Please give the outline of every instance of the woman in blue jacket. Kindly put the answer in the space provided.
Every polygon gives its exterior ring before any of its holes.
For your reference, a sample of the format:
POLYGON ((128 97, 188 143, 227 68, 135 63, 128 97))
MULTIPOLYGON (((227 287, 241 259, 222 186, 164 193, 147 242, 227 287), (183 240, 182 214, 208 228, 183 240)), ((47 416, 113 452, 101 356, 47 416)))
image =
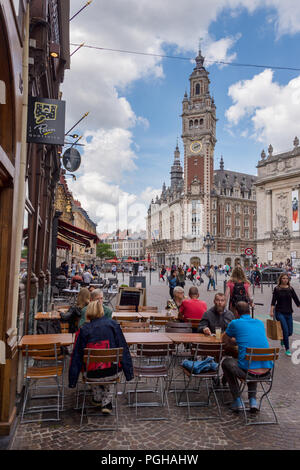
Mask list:
MULTIPOLYGON (((87 322, 80 328, 77 334, 70 363, 69 372, 69 387, 72 388, 76 387, 79 375, 83 365, 84 348, 102 349, 123 348, 123 354, 120 366, 118 369, 119 372, 123 370, 127 381, 133 379, 134 375, 132 361, 128 346, 121 329, 118 323, 104 316, 103 304, 97 300, 89 303, 86 313, 87 322)), ((112 411, 112 385, 98 385, 96 384, 92 386, 93 398, 93 404, 101 407, 102 414, 110 414, 112 411)), ((117 366, 112 364, 97 363, 99 364, 92 364, 87 373, 87 378, 100 378, 104 381, 116 376, 117 366)))

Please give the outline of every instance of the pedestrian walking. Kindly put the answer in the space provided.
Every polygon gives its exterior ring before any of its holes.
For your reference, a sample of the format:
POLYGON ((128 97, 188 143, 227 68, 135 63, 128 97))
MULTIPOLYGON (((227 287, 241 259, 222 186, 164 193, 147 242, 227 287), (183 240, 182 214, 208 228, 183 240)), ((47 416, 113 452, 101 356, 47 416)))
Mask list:
POLYGON ((170 295, 173 300, 174 297, 173 293, 175 286, 176 288, 177 278, 177 272, 178 271, 172 270, 170 274, 170 276, 168 276, 169 288, 170 295))
POLYGON ((293 312, 292 305, 292 301, 293 299, 298 308, 300 305, 299 299, 295 291, 291 286, 289 276, 285 273, 281 273, 279 277, 277 286, 274 289, 271 304, 270 316, 275 319, 280 322, 282 329, 283 335, 283 339, 280 344, 285 347, 285 354, 288 356, 292 356, 289 348, 289 338, 293 333, 293 320, 292 316, 293 312))
POLYGON ((207 287, 207 291, 211 290, 210 289, 210 285, 212 285, 214 291, 215 289, 216 291, 215 285, 215 281, 214 277, 215 273, 214 267, 215 266, 211 265, 209 270, 207 274, 209 279, 208 285, 207 287))
POLYGON ((248 303, 252 308, 253 304, 253 300, 250 293, 250 288, 251 284, 247 279, 243 270, 239 265, 233 269, 230 279, 227 281, 225 294, 226 298, 226 306, 229 299, 229 308, 235 315, 237 314, 236 305, 239 301, 244 301, 248 303))

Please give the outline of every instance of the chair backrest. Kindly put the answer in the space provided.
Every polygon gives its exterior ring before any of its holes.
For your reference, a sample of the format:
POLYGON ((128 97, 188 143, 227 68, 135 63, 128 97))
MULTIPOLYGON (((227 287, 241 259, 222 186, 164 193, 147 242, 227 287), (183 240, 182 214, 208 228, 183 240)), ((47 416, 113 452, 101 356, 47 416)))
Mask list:
POLYGON ((167 322, 165 326, 165 331, 169 333, 192 333, 192 325, 191 323, 173 322, 167 322))
POLYGON ((138 343, 136 346, 136 354, 137 356, 146 357, 164 357, 168 358, 172 349, 172 343, 171 345, 167 343, 155 344, 148 344, 138 343))
POLYGON ((149 312, 153 311, 154 312, 158 312, 158 307, 156 306, 139 306, 138 309, 139 312, 145 312, 149 311, 149 312))
POLYGON ((56 305, 55 308, 57 310, 64 309, 68 310, 71 306, 72 305, 63 304, 61 305, 56 305))
POLYGON ((279 355, 279 348, 246 348, 246 354, 245 359, 250 363, 253 361, 275 361, 278 359, 279 355))
POLYGON ((199 319, 195 319, 188 318, 184 319, 187 320, 185 321, 192 324, 192 328, 195 329, 193 328, 198 328, 199 324, 201 320, 199 319))
POLYGON ((113 319, 119 323, 122 324, 122 322, 139 322, 140 318, 139 316, 127 316, 125 315, 119 316, 116 314, 115 314, 113 319))
POLYGON ((69 333, 69 322, 60 322, 61 328, 61 333, 69 333))
POLYGON ((34 356, 45 357, 56 357, 60 351, 61 344, 59 343, 46 343, 48 344, 32 345, 23 345, 22 348, 22 355, 25 356, 30 357, 34 356))
POLYGON ((136 311, 136 306, 134 305, 116 305, 115 308, 116 311, 136 311))
POLYGON ((117 367, 117 372, 118 374, 119 363, 122 358, 123 352, 123 348, 100 349, 86 348, 85 347, 84 352, 83 360, 87 370, 91 364, 106 364, 115 363, 117 367))
POLYGON ((140 323, 141 326, 139 327, 132 327, 128 326, 122 327, 123 334, 124 333, 133 333, 138 332, 142 333, 146 332, 150 332, 150 328, 149 325, 140 323))
POLYGON ((198 356, 212 356, 218 364, 220 364, 222 357, 223 348, 223 344, 221 343, 192 343, 191 346, 191 352, 194 358, 196 361, 198 356))
POLYGON ((151 325, 165 325, 169 322, 169 318, 165 316, 150 316, 150 318, 149 320, 151 325))

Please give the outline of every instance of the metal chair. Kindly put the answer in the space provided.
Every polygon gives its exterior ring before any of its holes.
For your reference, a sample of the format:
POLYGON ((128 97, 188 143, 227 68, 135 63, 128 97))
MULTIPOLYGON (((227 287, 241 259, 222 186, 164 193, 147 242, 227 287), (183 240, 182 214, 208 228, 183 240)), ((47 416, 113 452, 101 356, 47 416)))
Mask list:
POLYGON ((184 380, 185 386, 180 395, 179 400, 177 400, 177 391, 175 391, 176 395, 176 400, 177 406, 187 406, 188 410, 188 420, 197 420, 214 419, 217 417, 212 415, 203 417, 201 416, 191 416, 191 407, 208 407, 210 404, 210 397, 213 393, 218 412, 218 417, 221 418, 221 410, 215 390, 213 380, 219 380, 219 372, 222 355, 223 345, 218 343, 196 344, 191 343, 191 350, 193 357, 193 364, 191 372, 182 366, 184 373, 184 380), (205 357, 212 356, 218 365, 217 369, 214 371, 201 372, 196 374, 194 371, 195 363, 199 356, 205 357), (207 397, 207 401, 190 401, 189 392, 200 393, 201 382, 205 382, 207 397), (193 379, 199 382, 198 388, 189 388, 193 379), (186 395, 186 402, 180 401, 184 392, 186 395), (188 380, 186 382, 186 376, 188 380))
POLYGON ((273 367, 269 373, 261 375, 254 375, 250 372, 248 367, 247 373, 245 379, 241 380, 240 394, 242 394, 245 389, 246 385, 250 382, 255 382, 261 386, 261 389, 256 392, 262 395, 259 400, 259 412, 260 412, 262 404, 263 399, 266 398, 274 416, 274 421, 262 421, 249 419, 247 415, 248 408, 246 408, 243 402, 243 409, 245 421, 245 425, 264 424, 278 424, 278 419, 274 409, 272 405, 271 401, 268 396, 272 388, 275 365, 275 361, 279 358, 279 348, 246 348, 246 354, 245 359, 251 364, 256 361, 273 361, 273 367))
POLYGON ((139 306, 138 309, 139 312, 145 312, 149 311, 158 312, 158 307, 152 306, 139 306))
POLYGON ((48 421, 60 421, 60 402, 61 394, 59 378, 63 376, 64 367, 63 363, 59 363, 61 345, 58 342, 53 344, 42 344, 37 346, 31 345, 25 345, 22 349, 22 355, 25 356, 25 372, 24 376, 25 380, 25 390, 21 418, 21 423, 48 421), (45 405, 33 406, 26 408, 27 402, 33 399, 53 398, 57 397, 57 405, 45 405), (24 420, 24 414, 51 412, 56 410, 56 418, 44 418, 24 420), (34 389, 35 391, 40 388, 45 388, 47 389, 55 387, 57 390, 57 394, 49 395, 38 394, 30 396, 32 389, 32 384, 35 385, 34 389), (36 383, 41 380, 50 380, 55 379, 56 385, 49 385, 51 384, 37 386, 36 383), (29 366, 29 359, 36 361, 39 365, 35 365, 29 366), (49 360, 51 364, 49 367, 49 360))
POLYGON ((115 311, 121 311, 119 312, 123 311, 127 312, 131 311, 136 312, 136 306, 134 305, 116 305, 115 307, 115 311))
POLYGON ((145 420, 168 420, 170 415, 168 396, 167 392, 168 388, 168 375, 170 364, 170 353, 172 345, 168 344, 140 344, 142 343, 136 345, 136 358, 133 357, 135 382, 135 386, 134 390, 128 390, 128 405, 131 407, 135 407, 136 413, 136 420, 140 421, 145 420), (166 417, 138 417, 138 407, 164 407, 165 403, 167 404, 168 416, 166 417), (137 396, 142 393, 148 393, 160 394, 160 401, 152 402, 139 402, 137 396), (146 385, 148 384, 148 380, 156 380, 155 387, 139 390, 138 387, 139 383, 144 384, 144 379, 146 379, 146 385), (131 394, 135 395, 135 402, 131 402, 131 394), (160 384, 160 392, 158 390, 160 384))
POLYGON ((150 328, 150 329, 152 332, 157 331, 164 331, 165 327, 165 326, 170 320, 171 319, 167 317, 162 315, 160 316, 154 315, 156 316, 150 316, 149 320, 150 328))
MULTIPOLYGON (((115 374, 111 377, 110 381, 108 376, 105 381, 103 378, 89 378, 86 373, 83 374, 82 379, 84 385, 80 427, 80 431, 85 432, 112 430, 118 430, 118 400, 117 385, 120 381, 119 374, 121 371, 119 368, 123 353, 123 348, 100 349, 84 348, 84 355, 83 359, 86 371, 88 371, 89 367, 101 363, 99 364, 115 365, 115 374), (82 429, 83 418, 85 409, 91 407, 86 407, 86 398, 88 387, 94 385, 101 385, 105 386, 110 385, 114 385, 114 392, 113 397, 115 412, 115 427, 91 427, 86 429, 82 429)), ((86 416, 100 416, 97 414, 88 414, 86 411, 86 416)))
POLYGON ((119 322, 123 332, 150 332, 150 328, 149 323, 143 322, 123 321, 121 321, 119 322))
MULTIPOLYGON (((174 374, 176 368, 182 360, 193 357, 190 349, 189 344, 177 344, 175 349, 172 353, 171 374, 169 382, 169 393, 176 390, 171 388, 172 381, 173 382, 181 380, 176 378, 183 375, 182 367, 179 369, 179 373, 176 374, 175 378, 173 378, 174 374)), ((192 327, 191 323, 175 322, 168 322, 165 326, 165 333, 192 333, 192 327)))

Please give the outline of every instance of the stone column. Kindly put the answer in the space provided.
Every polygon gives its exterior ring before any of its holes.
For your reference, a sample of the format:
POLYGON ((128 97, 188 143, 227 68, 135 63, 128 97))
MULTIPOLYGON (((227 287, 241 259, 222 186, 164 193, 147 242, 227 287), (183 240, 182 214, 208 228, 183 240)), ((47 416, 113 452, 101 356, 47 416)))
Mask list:
POLYGON ((269 239, 272 229, 272 190, 267 190, 265 191, 266 197, 266 212, 265 210, 266 218, 266 234, 268 237, 269 239))

